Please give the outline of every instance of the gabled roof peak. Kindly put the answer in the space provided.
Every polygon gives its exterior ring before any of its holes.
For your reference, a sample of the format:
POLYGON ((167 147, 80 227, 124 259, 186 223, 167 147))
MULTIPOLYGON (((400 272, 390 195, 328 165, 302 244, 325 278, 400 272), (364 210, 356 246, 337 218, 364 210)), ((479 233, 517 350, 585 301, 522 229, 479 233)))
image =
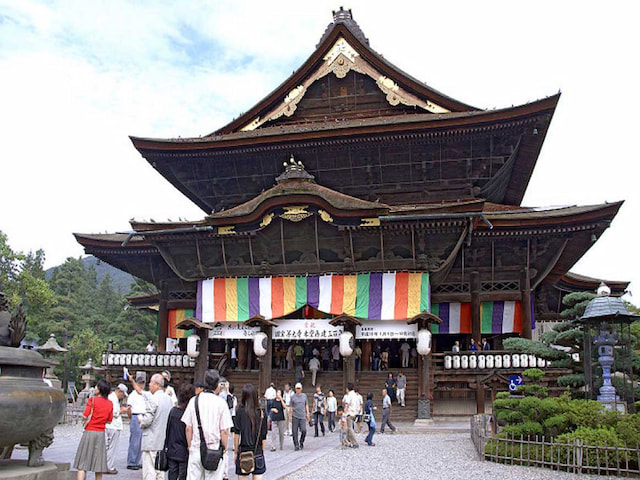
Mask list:
POLYGON ((353 18, 352 10, 350 9, 345 10, 341 5, 338 11, 332 11, 333 18, 333 22, 329 24, 320 40, 315 48, 319 47, 330 34, 334 27, 339 24, 344 24, 352 34, 364 43, 369 45, 369 41, 357 23, 353 18))

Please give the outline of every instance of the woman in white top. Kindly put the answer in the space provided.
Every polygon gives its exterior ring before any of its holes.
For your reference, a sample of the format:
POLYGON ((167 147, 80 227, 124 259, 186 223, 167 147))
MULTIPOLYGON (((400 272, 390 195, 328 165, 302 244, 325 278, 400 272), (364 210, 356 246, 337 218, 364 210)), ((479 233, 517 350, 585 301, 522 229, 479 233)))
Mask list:
POLYGON ((326 405, 328 426, 328 430, 332 433, 335 429, 335 417, 337 409, 337 400, 334 394, 334 390, 329 390, 328 395, 326 399, 326 405))

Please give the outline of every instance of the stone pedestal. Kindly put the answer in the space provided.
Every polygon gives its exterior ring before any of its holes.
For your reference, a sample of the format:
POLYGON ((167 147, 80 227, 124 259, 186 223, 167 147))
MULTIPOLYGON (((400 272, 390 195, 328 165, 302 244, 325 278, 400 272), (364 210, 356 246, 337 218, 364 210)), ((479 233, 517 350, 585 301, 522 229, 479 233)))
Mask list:
POLYGON ((0 460, 0 480, 75 480, 76 476, 76 472, 69 471, 70 465, 67 463, 59 463, 45 462, 43 466, 37 467, 27 467, 27 460, 0 460))

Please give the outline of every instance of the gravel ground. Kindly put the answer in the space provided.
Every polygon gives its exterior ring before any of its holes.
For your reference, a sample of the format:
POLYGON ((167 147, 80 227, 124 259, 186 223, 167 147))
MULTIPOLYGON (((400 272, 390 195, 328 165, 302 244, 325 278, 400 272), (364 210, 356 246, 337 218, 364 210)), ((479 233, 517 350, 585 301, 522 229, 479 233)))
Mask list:
POLYGON ((369 447, 358 437, 361 446, 357 449, 343 449, 337 448, 326 455, 284 478, 290 480, 325 480, 329 478, 348 478, 396 480, 417 479, 442 480, 468 480, 472 478, 488 478, 500 480, 581 479, 597 479, 601 480, 613 477, 579 475, 531 467, 508 466, 480 460, 476 453, 468 433, 424 434, 380 434, 374 436, 375 447, 369 447))

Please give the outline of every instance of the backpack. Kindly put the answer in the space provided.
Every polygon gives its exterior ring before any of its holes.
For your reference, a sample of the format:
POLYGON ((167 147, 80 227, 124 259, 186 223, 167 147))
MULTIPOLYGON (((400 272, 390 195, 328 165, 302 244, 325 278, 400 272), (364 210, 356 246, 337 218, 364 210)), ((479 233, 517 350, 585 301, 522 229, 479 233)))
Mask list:
POLYGON ((235 399, 234 395, 228 394, 226 399, 227 403, 229 409, 232 410, 234 405, 234 399, 235 399))

